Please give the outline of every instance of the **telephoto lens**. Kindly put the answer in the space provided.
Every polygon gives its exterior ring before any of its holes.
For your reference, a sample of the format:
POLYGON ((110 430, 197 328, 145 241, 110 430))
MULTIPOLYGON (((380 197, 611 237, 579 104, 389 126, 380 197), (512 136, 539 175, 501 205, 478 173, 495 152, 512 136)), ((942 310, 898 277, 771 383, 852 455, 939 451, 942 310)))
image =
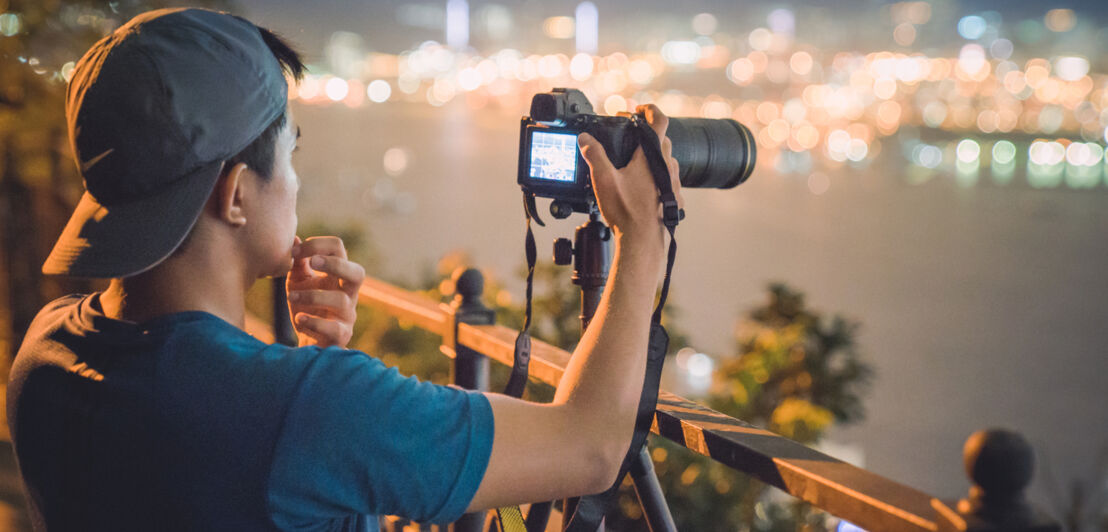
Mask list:
POLYGON ((670 118, 666 135, 672 142, 672 155, 680 166, 680 181, 683 188, 714 188, 729 189, 741 184, 750 176, 756 162, 756 146, 750 130, 735 120, 729 119, 670 118))

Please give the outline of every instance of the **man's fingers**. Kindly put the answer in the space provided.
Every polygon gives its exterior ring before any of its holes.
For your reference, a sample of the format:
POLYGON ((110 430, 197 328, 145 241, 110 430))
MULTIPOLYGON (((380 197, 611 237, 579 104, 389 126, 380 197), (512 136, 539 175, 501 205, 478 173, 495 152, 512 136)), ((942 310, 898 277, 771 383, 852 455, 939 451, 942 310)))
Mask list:
POLYGON ((349 341, 352 335, 352 330, 343 322, 321 318, 302 312, 295 315, 296 329, 298 333, 306 335, 314 339, 321 346, 345 346, 349 341))
POLYGON ((343 292, 332 290, 299 290, 288 293, 289 302, 299 310, 307 311, 311 310, 320 311, 323 315, 330 314, 342 320, 353 321, 356 316, 350 296, 343 292))
POLYGON ((292 267, 287 278, 291 282, 296 282, 300 280, 307 279, 312 276, 309 264, 307 258, 298 258, 294 255, 292 267))
POLYGON ((347 253, 341 239, 334 236, 322 236, 308 238, 299 244, 298 251, 293 258, 299 258, 310 257, 314 255, 336 256, 344 258, 347 258, 347 253))
MULTIPOLYGON (((655 104, 645 104, 637 107, 636 111, 643 114, 646 118, 648 122, 655 131, 660 140, 666 138, 665 136, 668 126, 668 119, 655 104)), ((665 149, 663 145, 663 150, 665 149)))
POLYGON ((596 176, 599 174, 609 175, 614 174, 616 170, 609 159, 603 146, 593 137, 587 133, 581 133, 578 137, 579 144, 582 155, 589 167, 591 176, 594 180, 594 188, 596 176))
POLYGON ((342 286, 349 293, 356 293, 364 280, 365 276, 365 271, 362 266, 339 256, 333 256, 317 255, 312 257, 308 262, 312 270, 334 276, 343 281, 342 286))

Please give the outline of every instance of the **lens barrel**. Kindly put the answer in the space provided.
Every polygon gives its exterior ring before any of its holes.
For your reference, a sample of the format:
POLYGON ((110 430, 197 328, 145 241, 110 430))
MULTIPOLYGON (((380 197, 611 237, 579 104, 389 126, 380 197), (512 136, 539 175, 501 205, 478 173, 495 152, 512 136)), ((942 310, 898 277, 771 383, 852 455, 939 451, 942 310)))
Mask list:
POLYGON ((688 188, 731 188, 743 183, 750 175, 756 162, 756 146, 750 130, 735 120, 729 119, 670 118, 666 134, 672 144, 672 155, 679 162, 681 186, 688 188))

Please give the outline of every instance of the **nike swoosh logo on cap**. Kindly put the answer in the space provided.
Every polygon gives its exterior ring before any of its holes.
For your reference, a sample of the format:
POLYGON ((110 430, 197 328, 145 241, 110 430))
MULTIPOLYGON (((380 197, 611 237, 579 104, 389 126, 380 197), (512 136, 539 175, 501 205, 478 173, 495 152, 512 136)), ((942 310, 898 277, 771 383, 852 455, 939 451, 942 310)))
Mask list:
POLYGON ((114 152, 114 147, 86 161, 82 162, 81 167, 82 171, 86 171, 98 162, 108 155, 114 152))

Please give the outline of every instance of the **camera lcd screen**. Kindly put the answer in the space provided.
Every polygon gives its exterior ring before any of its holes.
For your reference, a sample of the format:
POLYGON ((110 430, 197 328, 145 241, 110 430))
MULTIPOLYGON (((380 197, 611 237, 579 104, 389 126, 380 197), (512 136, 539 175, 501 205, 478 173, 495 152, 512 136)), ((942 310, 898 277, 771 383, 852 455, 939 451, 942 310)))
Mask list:
POLYGON ((575 181, 577 166, 577 138, 575 134, 555 133, 540 131, 533 131, 531 137, 529 174, 531 178, 558 182, 571 183, 575 181))

